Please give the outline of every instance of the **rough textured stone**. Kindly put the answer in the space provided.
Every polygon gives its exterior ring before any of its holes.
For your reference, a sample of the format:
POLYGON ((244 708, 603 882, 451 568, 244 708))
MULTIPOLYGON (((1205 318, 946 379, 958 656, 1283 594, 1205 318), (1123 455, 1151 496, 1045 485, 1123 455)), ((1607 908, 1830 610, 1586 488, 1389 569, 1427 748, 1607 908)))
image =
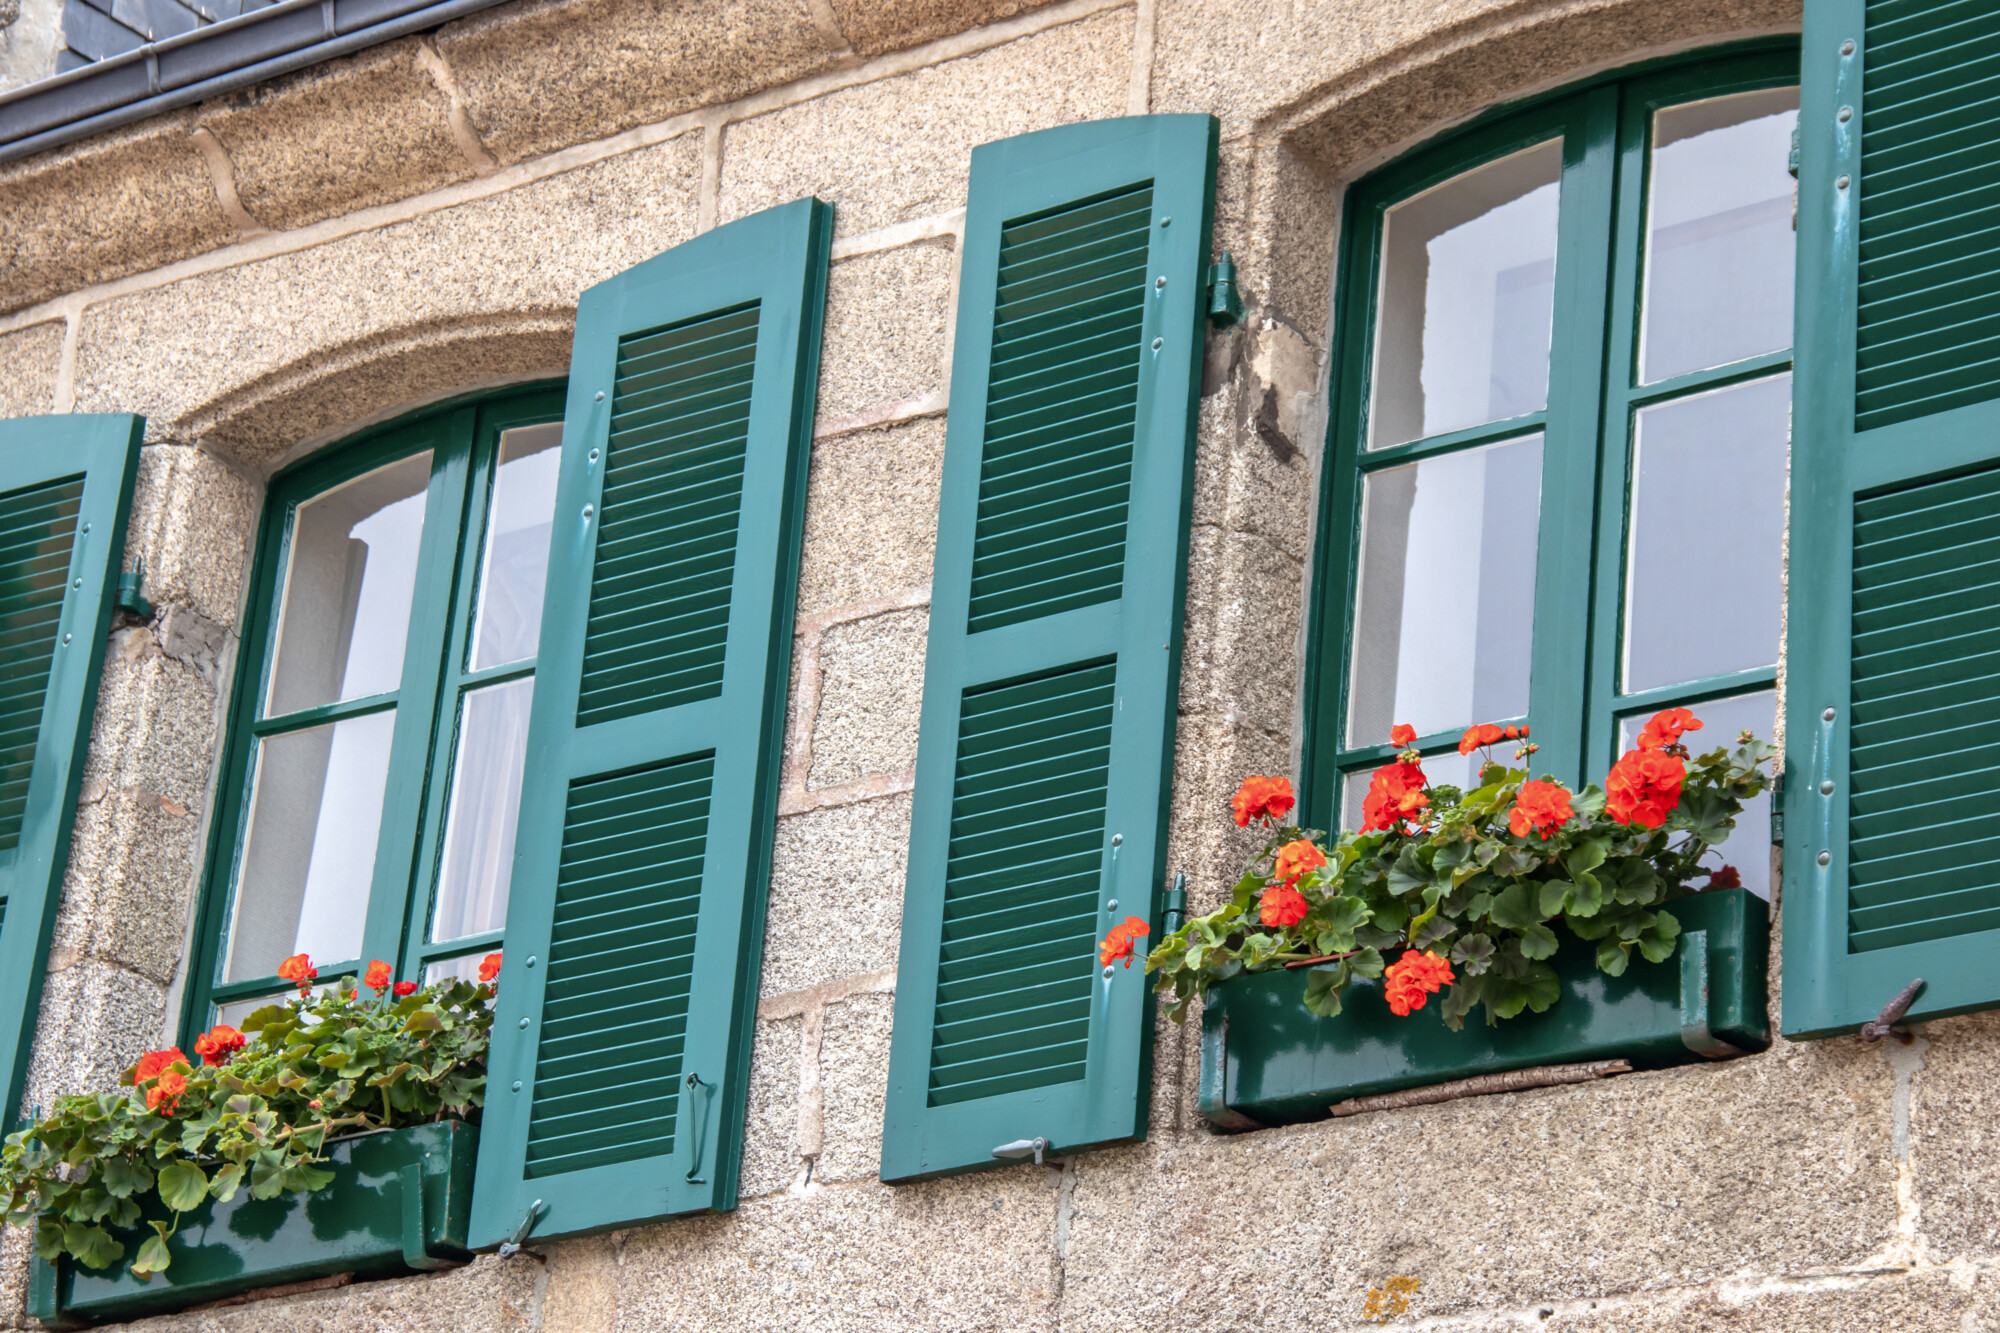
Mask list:
POLYGON ((798 1150, 800 1043, 802 1019, 795 1017, 758 1021, 754 1038, 749 1090, 743 1134, 743 1152, 739 1180, 739 1197, 747 1198, 781 1191, 791 1184, 801 1166, 798 1150))
POLYGON ((93 283, 155 267, 170 260, 214 248, 236 235, 219 206, 208 167, 189 139, 193 113, 179 111, 0 167, 0 310, 13 310, 93 283))
POLYGON ((751 1328, 940 1330, 1048 1330, 1055 1286, 1052 1262, 1057 1173, 1031 1166, 892 1189, 878 1184, 836 1185, 796 1198, 751 1201, 730 1215, 696 1218, 635 1233, 625 1243, 618 1328, 730 1332, 751 1328))
POLYGON ((729 126, 725 134, 719 216, 726 221, 810 193, 836 202, 838 234, 863 233, 896 222, 939 214, 964 205, 968 154, 979 144, 1048 126, 1123 114, 1129 77, 1132 18, 1127 10, 1055 28, 969 57, 844 90, 729 126))
POLYGON ((162 987, 103 960, 86 959, 50 972, 43 982, 40 1017, 23 1098, 24 1107, 49 1107, 60 1095, 116 1089, 120 1073, 134 1064, 141 1053, 164 1044, 168 1029, 162 987))
POLYGON ((1304 613, 1304 564, 1262 538, 1201 526, 1191 531, 1190 566, 1180 697, 1183 710, 1204 710, 1273 735, 1289 737, 1294 729, 1300 674, 1299 639, 1304 613))
POLYGON ((928 625, 928 612, 914 609, 836 625, 827 630, 820 653, 821 691, 815 720, 809 788, 830 786, 864 777, 905 772, 915 763, 928 625))
POLYGON ((894 995, 855 995, 826 1008, 820 1063, 822 1086, 824 1147, 812 1178, 828 1183, 877 1177, 879 1172, 890 1041, 893 1027, 894 995))
POLYGON ((17 417, 46 414, 53 411, 55 387, 66 326, 60 321, 35 325, 0 336, 0 417, 17 417))
POLYGON ((535 1327, 536 1294, 544 1264, 530 1254, 502 1260, 488 1254, 461 1268, 393 1280, 362 1283, 143 1321, 125 1327, 145 1333, 265 1333, 280 1326, 290 1333, 350 1333, 355 1330, 394 1330, 398 1333, 523 1333, 535 1327))
POLYGON ((859 256, 834 265, 830 272, 818 396, 818 415, 821 422, 848 416, 868 407, 945 389, 945 370, 953 289, 953 243, 947 238, 859 256))
POLYGON ((178 924, 186 920, 201 860, 203 827, 199 814, 143 789, 114 789, 80 806, 52 948, 52 959, 63 964, 81 955, 123 968, 165 987, 180 966, 183 936, 178 924))
POLYGON ((1920 1228, 1934 1260, 1990 1255, 2000 1250, 2000 1219, 1990 1202, 2000 1188, 2000 1085, 1996 1085, 1996 1039, 2000 1039, 2000 1014, 1988 1013, 1933 1022, 1922 1026, 1929 1047, 1921 1052, 1922 1069, 1912 1078, 1909 1132, 1920 1228))
POLYGON ((762 963, 762 994, 777 995, 896 966, 910 821, 910 796, 899 794, 786 817, 778 821, 762 963))
MULTIPOLYGON (((1867 1276, 1793 1280, 1767 1284, 1731 1283, 1649 1299, 1551 1303, 1488 1319, 1476 1318, 1450 1324, 1455 1333, 1509 1333, 1527 1326, 1559 1333, 1822 1333, 1866 1330, 1870 1333, 1992 1333, 2000 1307, 1992 1275, 1972 1269, 1936 1269, 1908 1274, 1894 1268, 1867 1276)), ((1420 1291, 1410 1310, 1414 1317, 1424 1308, 1420 1291)))
POLYGON ((486 198, 305 250, 112 300, 85 312, 78 357, 77 411, 131 410, 148 415, 150 439, 199 439, 244 461, 266 465, 287 449, 424 401, 486 383, 565 371, 576 298, 583 288, 693 235, 700 151, 694 137, 684 137, 486 198), (131 355, 137 346, 158 349, 148 358, 131 355))
POLYGON ((813 452, 800 574, 799 610, 802 615, 929 585, 933 565, 945 429, 942 419, 932 418, 818 441, 813 452))
POLYGON ((546 0, 483 12, 441 29, 437 43, 467 100, 473 125, 495 157, 506 163, 739 97, 825 69, 840 53, 815 23, 807 0, 546 0))
POLYGON ((1423 1279, 1426 1315, 1702 1284, 1733 1272, 1858 1263, 1890 1241, 1897 1220, 1888 1067, 1879 1055, 1852 1042, 1797 1048, 1712 1067, 1689 1067, 1574 1087, 1472 1099, 1232 1137, 1197 1135, 1079 1158, 1062 1321, 1065 1330, 1143 1327, 1234 1328, 1236 1311, 1258 1310, 1272 1327, 1358 1324, 1364 1290, 1399 1272, 1423 1279), (1166 1263, 1175 1254, 1200 1255, 1199 1266, 1166 1263))
POLYGON ((142 449, 126 543, 127 564, 142 556, 146 564, 145 594, 156 606, 182 606, 213 623, 233 630, 241 607, 244 580, 262 500, 260 488, 211 454, 186 446, 154 445, 142 449))
POLYGON ((420 193, 471 176, 471 167, 454 143, 446 117, 448 98, 417 62, 418 40, 410 37, 246 88, 205 105, 198 119, 228 150, 240 202, 256 221, 269 228, 286 229, 420 193))
POLYGON ((0 93, 48 77, 54 72, 55 52, 60 43, 61 0, 6 0, 0 6, 0 18, 5 18, 11 8, 12 20, 0 24, 0 93))
POLYGON ((856 52, 868 56, 912 46, 1041 7, 1053 0, 914 0, 830 0, 841 31, 856 52))

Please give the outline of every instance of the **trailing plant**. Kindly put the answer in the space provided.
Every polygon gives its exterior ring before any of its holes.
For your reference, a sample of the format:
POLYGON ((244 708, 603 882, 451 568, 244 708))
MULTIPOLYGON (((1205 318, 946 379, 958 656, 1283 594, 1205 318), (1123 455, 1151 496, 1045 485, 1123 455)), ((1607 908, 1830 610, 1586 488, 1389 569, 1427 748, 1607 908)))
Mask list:
MULTIPOLYGON (((1558 999, 1557 928, 1594 945, 1597 968, 1621 976, 1635 952, 1652 963, 1671 957, 1681 926, 1664 904, 1692 892, 1741 886, 1734 867, 1704 868, 1704 859, 1731 834, 1744 803, 1763 791, 1774 748, 1745 731, 1736 742, 1693 757, 1682 737, 1703 726, 1686 708, 1657 713, 1599 786, 1574 793, 1551 777, 1530 778, 1527 766, 1536 750, 1525 727, 1479 725, 1466 731, 1458 752, 1481 755, 1477 787, 1467 790, 1428 781, 1410 726, 1391 732, 1399 753, 1372 774, 1359 829, 1333 839, 1285 821, 1297 802, 1288 779, 1247 778, 1232 801, 1236 824, 1271 831, 1224 906, 1175 930, 1145 959, 1178 1022, 1210 985, 1248 971, 1308 967, 1305 1005, 1316 1014, 1336 1015, 1350 980, 1381 977, 1391 1011, 1406 1017, 1442 991, 1442 1020, 1455 1031, 1481 1002, 1489 1022, 1547 1009, 1558 999), (1514 766, 1494 759, 1492 746, 1512 741, 1514 766)), ((1131 955, 1133 934, 1129 920, 1102 945, 1103 963, 1131 955)))
POLYGON ((121 1077, 121 1091, 65 1096, 45 1118, 7 1137, 0 1151, 0 1188, 8 1223, 33 1227, 36 1252, 50 1262, 65 1253, 87 1268, 105 1268, 126 1253, 112 1228, 151 1227, 130 1267, 142 1279, 168 1268, 179 1216, 210 1198, 226 1203, 243 1188, 259 1199, 323 1188, 333 1176, 318 1163, 333 1138, 451 1118, 476 1121, 485 1091, 485 1065, 500 954, 484 959, 478 985, 457 978, 429 986, 394 981, 388 963, 373 961, 360 984, 312 989, 318 973, 302 953, 286 959, 278 974, 299 987, 297 996, 256 1010, 237 1028, 219 1023, 196 1040, 194 1060, 176 1047, 148 1053, 121 1077))

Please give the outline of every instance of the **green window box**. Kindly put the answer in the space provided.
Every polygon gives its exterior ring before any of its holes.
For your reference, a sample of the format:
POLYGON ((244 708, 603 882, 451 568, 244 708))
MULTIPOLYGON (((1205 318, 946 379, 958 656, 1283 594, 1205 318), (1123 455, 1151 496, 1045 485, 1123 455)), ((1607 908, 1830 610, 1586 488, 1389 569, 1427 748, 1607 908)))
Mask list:
POLYGON ((1200 1105, 1205 1116, 1221 1127, 1237 1129, 1324 1119, 1334 1101, 1548 1064, 1626 1058, 1636 1067, 1657 1068, 1764 1049, 1771 1043, 1766 1001, 1769 942, 1768 903, 1736 888, 1680 899, 1668 905, 1683 929, 1675 956, 1655 965, 1635 956, 1624 976, 1615 978, 1596 970, 1593 946, 1566 935, 1554 960, 1563 995, 1547 1012, 1523 1014, 1490 1027, 1476 1008, 1460 1032, 1447 1030, 1432 1008, 1402 1018, 1390 1013, 1377 981, 1355 981, 1348 989, 1342 1014, 1329 1020, 1304 1008, 1307 969, 1257 973, 1223 983, 1212 989, 1203 1017, 1200 1105))
POLYGON ((146 1281, 131 1275, 128 1265, 147 1231, 142 1227, 116 1233, 126 1246, 126 1257, 102 1271, 79 1267, 66 1256, 54 1266, 36 1257, 33 1261, 27 1312, 45 1324, 62 1327, 156 1314, 268 1286, 351 1272, 359 1276, 393 1276, 470 1258, 466 1242, 478 1129, 460 1122, 441 1122, 338 1141, 327 1149, 335 1180, 323 1190, 256 1201, 245 1188, 226 1204, 208 1201, 183 1216, 173 1241, 174 1260, 169 1270, 146 1281))

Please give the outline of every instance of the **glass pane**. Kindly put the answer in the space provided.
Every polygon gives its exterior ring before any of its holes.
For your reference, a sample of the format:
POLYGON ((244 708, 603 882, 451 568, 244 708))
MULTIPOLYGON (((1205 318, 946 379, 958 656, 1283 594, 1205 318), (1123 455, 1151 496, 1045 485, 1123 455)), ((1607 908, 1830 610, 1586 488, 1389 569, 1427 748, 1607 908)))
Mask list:
POLYGON ((1644 409, 1637 418, 1626 601, 1624 690, 1633 692, 1776 663, 1779 642, 1791 377, 1783 375, 1644 409))
POLYGON ((426 452, 376 470, 298 506, 294 513, 275 662, 266 715, 277 716, 324 704, 395 691, 399 684, 412 603, 431 457, 426 452))
POLYGON ((1365 481, 1348 743, 1355 746, 1385 743, 1394 724, 1409 723, 1421 735, 1527 713, 1543 437, 1536 435, 1373 472, 1365 481))
POLYGON ((532 677, 467 692, 464 696, 431 939, 448 940, 504 928, 533 687, 532 677))
MULTIPOLYGON (((430 986, 449 979, 457 979, 476 984, 479 982, 478 972, 486 953, 476 953, 429 964, 424 971, 423 983, 430 986)), ((499 952, 499 946, 495 946, 490 952, 499 952)))
POLYGON ((385 792, 395 713, 388 711, 264 739, 259 744, 249 827, 238 881, 224 981, 235 981, 273 975, 284 957, 305 951, 320 967, 352 959, 360 953, 385 792))
POLYGON ((1391 208, 1385 220, 1370 416, 1370 447, 1384 447, 1543 409, 1546 405, 1562 148, 1559 139, 1480 167, 1391 208))
POLYGON ((214 1022, 240 1028, 244 1019, 259 1009, 275 1003, 280 1003, 293 997, 297 991, 290 990, 249 999, 233 1001, 217 1005, 214 1022))
POLYGON ((552 526, 562 430, 561 422, 505 431, 501 436, 486 532, 471 669, 478 670, 535 656, 552 526))
MULTIPOLYGON (((1721 747, 1735 747, 1739 733, 1748 729, 1767 742, 1773 738, 1776 717, 1775 694, 1771 690, 1690 705, 1690 709, 1704 724, 1703 730, 1683 737, 1691 754, 1700 755, 1721 747)), ((1770 893, 1771 863, 1770 823, 1771 795, 1768 791, 1745 804, 1732 835, 1703 862, 1710 871, 1725 863, 1737 867, 1743 887, 1768 900, 1770 893)), ((1630 748, 1652 711, 1621 719, 1621 750, 1630 748)))
POLYGON ((1707 100, 1659 111, 1654 118, 1641 354, 1642 382, 1651 382, 1789 347, 1792 336, 1794 268, 1793 185, 1787 165, 1799 98, 1794 87, 1707 100))

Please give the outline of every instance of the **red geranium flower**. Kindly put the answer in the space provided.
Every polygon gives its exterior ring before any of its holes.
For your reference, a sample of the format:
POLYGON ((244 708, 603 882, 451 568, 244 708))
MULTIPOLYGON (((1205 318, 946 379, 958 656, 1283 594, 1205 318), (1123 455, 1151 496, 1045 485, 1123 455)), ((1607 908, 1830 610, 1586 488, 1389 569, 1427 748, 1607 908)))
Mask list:
POLYGON ((243 1048, 246 1043, 245 1035, 234 1027, 224 1024, 217 1024, 208 1032, 197 1038, 195 1044, 196 1052, 208 1066, 220 1066, 227 1063, 234 1052, 243 1048))
POLYGON ((1390 829, 1430 804, 1424 789, 1426 782, 1420 763, 1412 757, 1399 756, 1397 760, 1380 768, 1372 775, 1369 789, 1364 799, 1362 832, 1390 829))
POLYGON ((141 1056, 134 1071, 134 1084, 143 1084, 155 1078, 172 1065, 176 1063, 192 1065, 192 1061, 177 1046, 148 1052, 141 1056))
POLYGON ((1309 903, 1290 881, 1271 885, 1262 894, 1259 906, 1260 919, 1266 926, 1287 927, 1298 923, 1308 914, 1309 903))
POLYGON ((363 979, 365 985, 379 992, 391 988, 393 973, 389 964, 379 959, 370 962, 363 979))
POLYGON ((393 994, 399 998, 415 993, 419 985, 413 981, 396 982, 393 987, 393 994))
POLYGON ((1115 960, 1124 959, 1124 967, 1130 968, 1135 946, 1135 940, 1150 933, 1149 924, 1138 916, 1128 916, 1125 921, 1111 928, 1100 945, 1100 963, 1108 968, 1115 960))
POLYGON ((1286 844, 1278 849, 1274 858, 1273 878, 1291 885, 1301 876, 1328 863, 1324 852, 1309 839, 1300 839, 1286 844))
POLYGON ((1732 865, 1726 864, 1710 875, 1707 887, 1711 890, 1734 889, 1741 888, 1742 884, 1738 870, 1732 865))
POLYGON ((1458 752, 1462 755, 1468 755, 1475 749, 1500 741, 1505 734, 1502 728, 1495 724, 1479 724, 1467 729, 1458 746, 1458 752))
POLYGON ((317 969, 312 967, 308 954, 300 953, 282 960, 277 973, 281 979, 295 983, 302 994, 310 990, 311 982, 318 976, 317 969))
POLYGON ((1516 837, 1526 837, 1531 829, 1545 839, 1550 836, 1551 831, 1574 816, 1570 793, 1560 785, 1540 780, 1528 780, 1520 787, 1515 805, 1510 812, 1509 829, 1516 837))
POLYGON ((1235 821, 1239 827, 1247 827, 1253 820, 1260 819, 1272 824, 1284 816, 1297 804, 1292 785, 1287 778, 1253 776, 1245 779, 1232 799, 1235 821))
POLYGON ((496 952, 486 956, 479 965, 478 978, 483 983, 493 982, 501 970, 502 953, 496 952))
POLYGON ((1400 748, 1405 748, 1415 745, 1417 734, 1412 726, 1405 724, 1397 724, 1391 731, 1391 743, 1400 748))
POLYGON ((179 1072, 169 1069, 159 1074, 153 1087, 147 1090, 147 1110, 158 1110, 164 1102, 166 1113, 171 1114, 176 1110, 179 1097, 186 1092, 187 1078, 179 1072))
POLYGON ((1606 814, 1614 820, 1653 829, 1661 828, 1669 813, 1679 805, 1685 768, 1678 758, 1659 749, 1632 749, 1623 754, 1606 778, 1606 814))
POLYGON ((1704 724, 1685 708, 1671 708, 1657 713, 1643 728, 1636 743, 1640 750, 1661 750, 1677 744, 1684 732, 1702 729, 1704 724))
POLYGON ((1454 984, 1455 978, 1448 960, 1435 953, 1410 949, 1384 972, 1384 993, 1392 1012, 1398 1016, 1405 1016, 1425 1006, 1429 994, 1438 993, 1444 985, 1454 984))

